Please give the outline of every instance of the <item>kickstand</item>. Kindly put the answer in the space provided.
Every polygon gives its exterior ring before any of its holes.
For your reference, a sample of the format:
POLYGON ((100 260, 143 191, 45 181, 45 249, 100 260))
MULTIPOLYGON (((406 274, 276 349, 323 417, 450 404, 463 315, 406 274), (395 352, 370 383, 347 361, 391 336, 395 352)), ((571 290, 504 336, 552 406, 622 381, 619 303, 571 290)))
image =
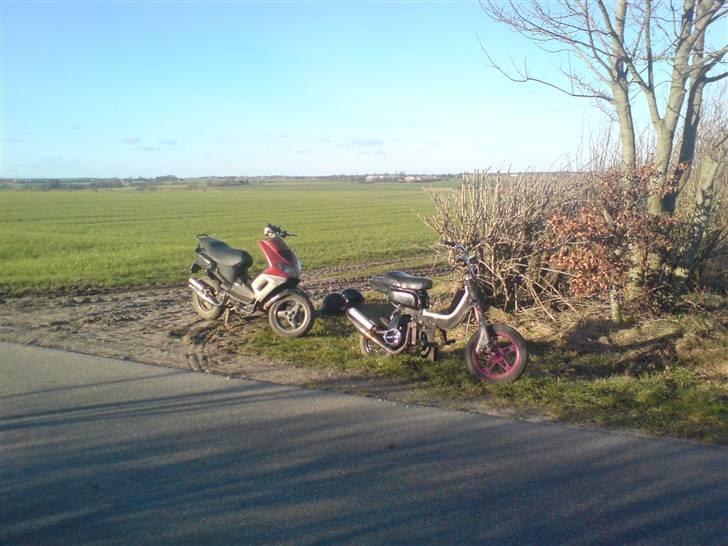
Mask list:
POLYGON ((229 328, 229 324, 230 310, 229 308, 226 308, 224 312, 223 321, 224 319, 224 326, 227 328, 229 328))
POLYGON ((447 333, 444 329, 438 328, 437 327, 437 332, 439 333, 441 340, 441 344, 444 346, 449 345, 455 343, 455 340, 451 340, 447 338, 447 333))

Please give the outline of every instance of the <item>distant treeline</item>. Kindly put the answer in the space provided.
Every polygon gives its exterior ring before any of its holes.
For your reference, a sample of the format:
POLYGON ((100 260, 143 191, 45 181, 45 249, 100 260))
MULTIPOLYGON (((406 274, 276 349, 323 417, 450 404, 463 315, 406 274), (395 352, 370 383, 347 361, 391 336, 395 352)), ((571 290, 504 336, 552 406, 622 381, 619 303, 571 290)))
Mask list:
POLYGON ((192 178, 183 178, 171 175, 153 177, 105 178, 0 178, 0 189, 11 189, 33 191, 68 190, 102 190, 127 188, 142 191, 152 191, 166 187, 197 189, 240 186, 251 184, 279 183, 289 181, 335 181, 366 184, 377 183, 429 183, 459 179, 463 174, 421 174, 409 175, 403 172, 366 175, 347 175, 343 174, 313 177, 309 176, 285 176, 281 175, 245 177, 237 176, 211 176, 192 178))
POLYGON ((0 190, 41 191, 115 190, 120 189, 146 191, 168 188, 196 190, 204 190, 208 188, 236 187, 251 185, 282 184, 301 182, 333 182, 367 184, 412 184, 455 183, 467 180, 467 174, 409 175, 401 173, 370 175, 334 175, 313 177, 309 176, 255 176, 251 177, 229 176, 212 176, 192 178, 182 178, 172 175, 145 178, 141 177, 119 178, 0 178, 0 190))
POLYGON ((76 178, 58 179, 52 178, 6 179, 0 179, 0 189, 18 189, 32 191, 71 190, 92 190, 125 188, 136 189, 140 191, 154 189, 165 186, 182 186, 221 187, 247 185, 251 181, 247 178, 232 176, 228 177, 180 178, 173 175, 166 175, 152 178, 76 178))

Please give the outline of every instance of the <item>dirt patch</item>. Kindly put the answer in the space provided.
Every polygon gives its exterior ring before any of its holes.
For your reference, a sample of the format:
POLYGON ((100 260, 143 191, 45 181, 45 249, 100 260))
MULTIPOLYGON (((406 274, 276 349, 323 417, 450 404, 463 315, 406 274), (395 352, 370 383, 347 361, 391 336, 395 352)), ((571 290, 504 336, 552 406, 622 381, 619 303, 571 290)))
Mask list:
MULTIPOLYGON (((340 371, 297 366, 242 352, 240 341, 242 330, 265 323, 265 316, 247 320, 231 319, 229 324, 201 320, 192 310, 190 292, 185 283, 132 289, 82 290, 71 292, 0 298, 0 340, 204 372, 283 384, 291 384, 342 391, 412 403, 423 403, 493 413, 492 408, 479 407, 471 402, 456 402, 444 400, 422 387, 375 376, 359 370, 340 371)), ((368 276, 357 275, 363 266, 321 269, 306 276, 303 286, 318 306, 326 293, 346 287, 365 289, 368 276)), ((414 274, 433 275, 433 268, 418 270, 407 269, 414 274)), ((368 270, 374 265, 398 267, 396 261, 365 265, 368 270)))

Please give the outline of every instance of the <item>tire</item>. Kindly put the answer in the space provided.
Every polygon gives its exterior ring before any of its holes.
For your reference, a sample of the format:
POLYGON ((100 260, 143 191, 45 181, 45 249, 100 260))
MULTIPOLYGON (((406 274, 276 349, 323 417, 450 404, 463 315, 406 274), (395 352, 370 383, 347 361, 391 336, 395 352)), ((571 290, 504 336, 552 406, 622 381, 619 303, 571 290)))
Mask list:
MULTIPOLYGON (((360 340, 359 345, 361 353, 366 356, 387 355, 392 355, 380 347, 375 343, 364 336, 360 334, 360 340)), ((375 320, 379 327, 386 329, 390 320, 385 317, 380 317, 375 320)))
POLYGON ((282 337, 289 338, 295 338, 300 337, 308 333, 313 325, 314 317, 314 309, 309 299, 305 295, 293 293, 286 296, 274 302, 270 307, 268 311, 269 324, 273 332, 282 337))
MULTIPOLYGON (((209 303, 200 298, 197 294, 193 292, 192 299, 192 305, 195 312, 202 318, 206 320, 217 320, 222 314, 224 310, 224 306, 222 305, 216 306, 209 303)), ((201 282, 208 285, 217 295, 219 284, 215 281, 206 279, 201 282)))
POLYGON ((467 346, 465 355, 468 371, 474 376, 484 381, 492 383, 506 383, 514 381, 520 377, 526 369, 528 357, 527 347, 524 339, 515 329, 504 325, 493 325, 497 337, 491 355, 477 354, 477 348, 480 332, 476 332, 471 338, 467 346))
POLYGON ((364 336, 360 336, 360 350, 363 355, 368 356, 389 355, 392 353, 389 353, 384 350, 375 343, 370 340, 364 336))

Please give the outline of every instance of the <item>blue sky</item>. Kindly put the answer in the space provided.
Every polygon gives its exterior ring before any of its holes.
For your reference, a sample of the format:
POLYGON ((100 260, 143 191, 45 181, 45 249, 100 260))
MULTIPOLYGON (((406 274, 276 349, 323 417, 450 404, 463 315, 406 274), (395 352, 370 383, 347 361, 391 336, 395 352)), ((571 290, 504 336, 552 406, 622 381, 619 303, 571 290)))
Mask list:
POLYGON ((603 116, 587 101, 579 101, 546 88, 513 84, 487 67, 477 36, 498 58, 524 59, 548 73, 554 69, 526 42, 488 20, 476 2, 15 2, 2 0, 1 177, 272 175, 315 175, 381 172, 436 173, 480 169, 542 170, 560 166, 582 145, 585 135, 603 125, 603 116))

